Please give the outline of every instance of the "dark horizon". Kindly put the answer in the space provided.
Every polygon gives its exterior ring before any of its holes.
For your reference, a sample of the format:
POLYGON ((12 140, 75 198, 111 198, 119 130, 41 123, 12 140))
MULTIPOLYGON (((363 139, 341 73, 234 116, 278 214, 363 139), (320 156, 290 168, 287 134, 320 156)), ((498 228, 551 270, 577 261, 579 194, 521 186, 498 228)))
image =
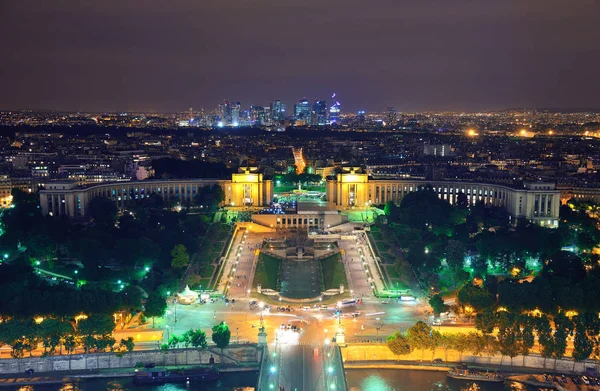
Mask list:
POLYGON ((0 33, 9 38, 3 45, 4 58, 0 65, 0 107, 78 112, 179 112, 189 109, 211 111, 223 100, 240 101, 245 108, 281 98, 291 112, 293 103, 302 98, 328 100, 335 91, 343 112, 382 111, 390 105, 401 112, 430 111, 476 112, 505 110, 512 107, 600 108, 600 79, 595 68, 600 59, 600 28, 596 20, 600 4, 592 0, 581 0, 576 5, 558 0, 492 0, 481 2, 469 0, 437 1, 381 0, 369 3, 358 0, 306 0, 301 3, 266 0, 247 2, 208 0, 200 2, 181 0, 172 2, 116 0, 83 4, 74 0, 66 0, 50 4, 41 0, 8 0, 0 3, 0 33))

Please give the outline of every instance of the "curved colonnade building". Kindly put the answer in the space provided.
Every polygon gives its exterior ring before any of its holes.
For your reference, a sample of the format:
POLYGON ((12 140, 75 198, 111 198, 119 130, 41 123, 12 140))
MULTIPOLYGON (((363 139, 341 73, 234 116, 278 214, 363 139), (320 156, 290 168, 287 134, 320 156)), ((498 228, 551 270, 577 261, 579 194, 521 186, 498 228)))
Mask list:
MULTIPOLYGON (((561 200, 561 194, 554 183, 542 182, 529 182, 524 184, 523 188, 515 188, 503 185, 454 181, 429 181, 405 179, 373 179, 355 169, 351 169, 326 182, 326 195, 331 209, 365 208, 371 205, 380 205, 391 201, 398 204, 407 193, 423 189, 427 185, 431 185, 440 198, 454 204, 460 193, 465 193, 470 206, 482 200, 486 205, 505 206, 514 222, 518 219, 525 219, 544 226, 557 227, 561 200)), ((80 187, 71 182, 49 182, 45 189, 40 191, 40 204, 44 215, 63 215, 71 217, 85 217, 88 203, 96 197, 105 197, 114 201, 118 207, 124 207, 128 201, 140 199, 156 194, 164 198, 177 198, 183 201, 193 198, 201 187, 217 185, 221 186, 225 194, 225 204, 232 206, 252 206, 257 207, 270 204, 273 198, 273 184, 271 180, 263 179, 262 174, 246 169, 239 173, 233 174, 231 180, 203 179, 169 180, 150 180, 102 184, 80 187)))
POLYGON ((49 182, 44 190, 40 190, 40 206, 44 215, 49 215, 75 217, 85 217, 87 213, 87 207, 92 199, 99 197, 104 197, 114 201, 119 208, 124 207, 128 202, 148 197, 155 193, 164 199, 171 198, 176 198, 182 201, 191 200, 202 187, 218 185, 222 187, 225 195, 225 202, 232 206, 257 206, 268 205, 273 198, 273 188, 271 180, 264 180, 262 174, 253 172, 248 168, 241 172, 232 174, 231 180, 207 179, 151 180, 96 184, 98 185, 78 186, 73 182, 64 181, 54 182, 49 182))
POLYGON ((399 204, 403 197, 410 192, 422 190, 426 185, 430 185, 440 198, 454 205, 459 194, 464 192, 470 206, 480 201, 488 205, 505 207, 510 215, 513 223, 520 219, 526 219, 537 224, 549 227, 557 227, 561 201, 560 194, 554 183, 544 182, 526 182, 523 188, 515 188, 504 185, 461 181, 431 181, 404 179, 373 179, 362 173, 351 169, 349 173, 337 174, 336 178, 327 182, 327 198, 329 202, 340 207, 363 207, 374 204, 379 205, 384 204, 390 201, 399 204))

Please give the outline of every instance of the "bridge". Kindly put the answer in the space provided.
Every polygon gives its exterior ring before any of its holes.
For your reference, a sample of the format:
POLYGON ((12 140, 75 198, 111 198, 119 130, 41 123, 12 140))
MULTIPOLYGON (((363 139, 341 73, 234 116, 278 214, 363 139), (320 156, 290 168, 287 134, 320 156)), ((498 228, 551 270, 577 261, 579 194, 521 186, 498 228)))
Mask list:
POLYGON ((347 390, 344 368, 340 348, 335 344, 326 344, 324 345, 294 345, 278 344, 265 347, 259 379, 258 391, 306 391, 347 390))

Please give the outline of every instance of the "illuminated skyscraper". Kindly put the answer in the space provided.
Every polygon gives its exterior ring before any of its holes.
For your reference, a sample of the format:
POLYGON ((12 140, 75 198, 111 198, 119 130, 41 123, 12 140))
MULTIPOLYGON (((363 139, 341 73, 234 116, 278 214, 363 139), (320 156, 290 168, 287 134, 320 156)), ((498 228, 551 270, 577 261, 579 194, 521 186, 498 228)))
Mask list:
POLYGON ((311 105, 307 99, 302 99, 294 106, 294 110, 295 124, 299 126, 310 125, 311 123, 311 105))
POLYGON ((364 126, 365 124, 365 111, 361 111, 363 110, 357 112, 356 122, 358 126, 364 126))
POLYGON ((340 123, 339 122, 340 112, 340 108, 341 106, 339 102, 335 100, 336 95, 335 92, 332 96, 332 99, 334 99, 334 104, 330 107, 329 112, 329 122, 331 125, 340 123))
POLYGON ((280 100, 275 100, 277 101, 271 102, 270 106, 271 116, 273 123, 277 124, 283 122, 285 119, 285 105, 280 102, 280 100))
POLYGON ((270 107, 256 106, 250 106, 250 121, 252 124, 260 126, 265 125, 269 125, 272 123, 271 116, 271 112, 270 107))
POLYGON ((392 126, 394 126, 397 122, 397 114, 396 109, 392 107, 388 107, 387 110, 387 125, 392 126))
POLYGON ((231 118, 230 125, 235 126, 239 126, 240 121, 240 117, 241 103, 239 102, 232 102, 231 105, 231 118))
POLYGON ((235 102, 223 101, 218 108, 218 114, 220 118, 220 123, 225 126, 238 126, 240 122, 240 118, 241 102, 235 102))
POLYGON ((326 101, 322 100, 315 100, 313 104, 311 115, 311 125, 318 126, 322 126, 327 124, 327 106, 326 101))

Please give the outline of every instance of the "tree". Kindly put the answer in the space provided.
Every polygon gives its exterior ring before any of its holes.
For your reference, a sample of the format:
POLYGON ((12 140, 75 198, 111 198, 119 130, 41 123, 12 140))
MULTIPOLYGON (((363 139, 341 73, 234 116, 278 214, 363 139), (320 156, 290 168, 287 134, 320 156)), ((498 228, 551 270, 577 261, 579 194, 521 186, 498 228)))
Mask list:
POLYGON ((574 361, 574 363, 583 361, 589 358, 593 351, 594 347, 594 343, 587 334, 586 326, 581 322, 577 321, 575 326, 575 330, 574 345, 572 354, 574 361))
POLYGON ((535 320, 535 327, 537 331, 538 335, 538 341, 540 348, 540 353, 543 358, 544 356, 544 368, 545 366, 545 362, 547 358, 553 357, 554 352, 555 348, 554 343, 554 339, 552 334, 552 330, 547 316, 544 314, 535 320))
POLYGON ((180 244, 174 246, 171 252, 172 261, 171 262, 172 267, 177 268, 184 268, 188 266, 190 260, 188 255, 187 250, 184 245, 180 244))
POLYGON ((461 305, 469 305, 475 309, 476 311, 480 311, 486 308, 490 308, 493 304, 494 300, 493 296, 483 287, 478 287, 471 284, 466 284, 468 285, 463 286, 458 293, 458 299, 461 305))
POLYGON ((446 257, 446 261, 449 267, 455 270, 458 269, 462 269, 464 265, 464 261, 466 254, 466 248, 465 244, 459 241, 455 240, 449 240, 447 245, 445 248, 446 257))
POLYGON ((554 348, 553 352, 553 356, 555 359, 555 368, 556 366, 556 360, 561 358, 565 355, 567 346, 567 339, 570 334, 570 330, 572 326, 571 321, 561 312, 557 314, 554 318, 555 327, 555 331, 553 337, 554 341, 553 342, 554 348))
POLYGON ((411 352, 411 348, 409 344, 407 339, 398 332, 396 331, 393 335, 386 337, 386 344, 388 348, 391 352, 397 356, 409 354, 411 352))
POLYGON ((423 360, 423 354, 425 350, 431 349, 433 345, 432 332, 431 328, 426 324, 422 321, 418 321, 415 325, 408 329, 406 334, 406 338, 411 348, 421 350, 422 354, 421 361, 423 360))
POLYGON ((97 350, 103 351, 114 345, 115 341, 112 337, 112 334, 115 328, 115 323, 113 317, 107 314, 94 314, 78 322, 77 330, 82 339, 84 350, 88 353, 93 346, 97 350))
POLYGON ((224 321, 212 327, 212 339, 216 346, 222 350, 229 345, 231 333, 228 326, 224 321))
POLYGON ((520 334, 519 325, 516 320, 516 316, 511 313, 505 312, 501 312, 498 317, 498 337, 497 335, 498 342, 502 356, 509 356, 511 359, 511 366, 512 364, 512 359, 520 353, 520 334))
POLYGON ((463 192, 462 191, 457 195, 456 206, 462 209, 466 209, 468 206, 468 200, 467 195, 463 192))
POLYGON ((462 353, 469 348, 470 344, 470 336, 464 333, 457 333, 453 340, 450 341, 454 344, 453 347, 455 349, 459 352, 459 360, 462 361, 462 353))
POLYGON ((524 365, 525 356, 528 356, 532 347, 534 346, 535 342, 534 329, 534 325, 535 321, 528 315, 520 315, 518 318, 520 329, 521 339, 520 354, 523 355, 523 367, 524 365))
POLYGON ((124 351, 131 352, 134 350, 135 345, 133 337, 129 337, 126 339, 121 339, 119 346, 120 350, 124 351))
POLYGON ((194 329, 196 330, 191 330, 187 331, 184 335, 190 345, 196 348, 205 349, 208 347, 205 333, 199 329, 194 329))
POLYGON ((395 211, 396 207, 393 201, 387 201, 384 207, 384 213, 387 217, 396 213, 395 211))
POLYGON ((77 341, 74 335, 69 335, 64 338, 64 342, 63 342, 65 349, 69 355, 69 371, 71 368, 71 356, 77 345, 77 341))
POLYGON ((105 197, 98 197, 91 200, 88 206, 88 215, 94 220, 97 225, 104 227, 109 227, 113 226, 117 220, 117 215, 118 211, 116 203, 105 197))
POLYGON ((153 321, 153 328, 154 326, 154 321, 156 316, 161 317, 165 315, 167 307, 167 303, 165 298, 161 295, 153 291, 148 297, 145 304, 144 309, 144 315, 147 317, 152 317, 153 321))
POLYGON ((553 254, 544 265, 542 271, 542 275, 547 276, 556 276, 564 278, 572 282, 578 282, 582 280, 586 277, 586 272, 584 266, 580 257, 572 253, 564 251, 560 251, 553 254))
POLYGON ((14 318, 0 323, 0 342, 11 346, 12 350, 10 355, 14 358, 20 358, 24 357, 25 350, 30 352, 37 346, 39 331, 38 326, 32 319, 18 319, 14 318))
POLYGON ((449 307, 449 306, 445 304, 443 299, 440 294, 436 294, 429 299, 429 303, 432 308, 434 313, 436 317, 439 317, 441 313, 448 311, 449 307))
POLYGON ((477 314, 475 318, 475 325, 476 329, 486 334, 490 334, 492 333, 497 322, 497 318, 495 314, 488 308, 487 308, 477 314))
POLYGON ((64 322, 60 320, 51 318, 45 318, 39 326, 40 330, 40 335, 44 348, 46 354, 53 355, 57 346, 59 346, 65 336, 75 333, 72 324, 68 322, 64 322))

